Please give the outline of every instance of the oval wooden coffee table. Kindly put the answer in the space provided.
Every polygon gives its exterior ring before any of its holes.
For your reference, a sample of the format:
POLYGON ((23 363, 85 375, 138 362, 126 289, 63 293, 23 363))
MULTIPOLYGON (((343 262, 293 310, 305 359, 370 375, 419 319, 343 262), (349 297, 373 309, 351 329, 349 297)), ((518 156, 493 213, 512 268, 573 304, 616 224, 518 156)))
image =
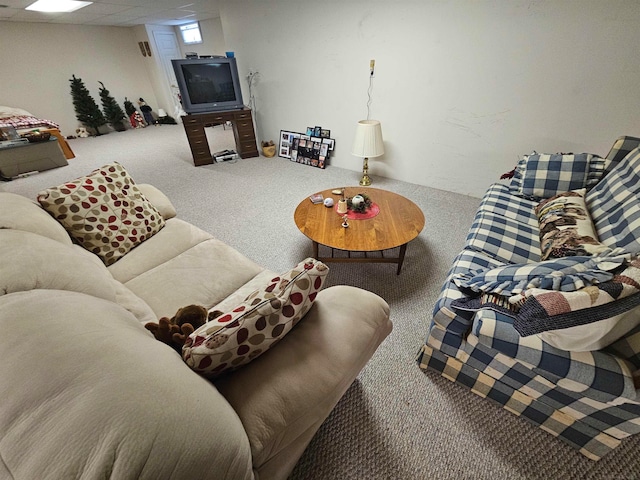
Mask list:
MULTIPOLYGON (((367 194, 372 202, 379 206, 380 212, 372 218, 348 221, 349 227, 342 227, 342 216, 337 213, 334 207, 326 207, 322 204, 313 204, 308 197, 299 204, 294 213, 294 221, 301 232, 313 241, 313 257, 323 262, 376 262, 397 264, 397 274, 399 274, 404 260, 407 244, 418 236, 424 227, 425 221, 424 214, 417 205, 410 200, 396 193, 374 188, 357 186, 345 188, 346 197, 352 197, 359 193, 367 194), (330 257, 319 257, 319 245, 328 247, 332 250, 330 257), (393 249, 400 247, 398 257, 384 257, 384 251, 393 249), (347 251, 347 257, 334 257, 333 249, 347 251), (351 252, 363 252, 365 257, 352 257, 351 252), (367 252, 380 252, 380 256, 368 256, 367 252)), ((324 198, 333 198, 336 204, 342 196, 333 194, 331 189, 320 192, 324 198)))

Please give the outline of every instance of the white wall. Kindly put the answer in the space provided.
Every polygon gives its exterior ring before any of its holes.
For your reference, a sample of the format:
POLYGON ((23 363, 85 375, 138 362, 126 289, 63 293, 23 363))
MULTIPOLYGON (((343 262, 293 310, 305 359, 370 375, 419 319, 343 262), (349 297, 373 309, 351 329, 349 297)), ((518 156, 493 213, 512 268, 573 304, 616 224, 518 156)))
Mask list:
POLYGON ((110 93, 123 108, 124 97, 128 97, 134 104, 139 97, 143 97, 157 112, 158 106, 146 65, 153 62, 153 58, 143 57, 139 50, 134 28, 70 25, 0 21, 0 104, 24 109, 39 117, 51 120, 59 124, 64 135, 74 134, 79 123, 76 118, 71 96, 69 79, 74 75, 82 80, 96 102, 100 106, 99 81, 103 82, 110 93))
POLYGON ((220 18, 214 18, 209 20, 204 20, 199 22, 203 43, 199 44, 185 45, 182 40, 180 33, 179 28, 175 26, 175 30, 183 56, 187 52, 194 52, 200 55, 225 55, 226 47, 222 26, 220 18))
MULTIPOLYGON (((258 141, 278 138, 280 129, 302 131, 308 126, 320 125, 331 130, 337 144, 331 164, 360 172, 362 161, 349 153, 357 121, 366 117, 370 59, 376 59, 370 116, 382 122, 387 154, 370 162, 370 174, 379 175, 477 196, 502 173, 511 169, 520 155, 532 151, 583 151, 605 154, 616 137, 623 134, 640 136, 640 111, 637 107, 640 73, 637 51, 640 40, 638 0, 348 0, 271 0, 265 3, 248 0, 221 0, 220 18, 201 23, 205 43, 197 48, 200 54, 222 54, 229 49, 236 52, 246 103, 249 99, 246 76, 250 68, 261 73, 255 86, 258 141)), ((142 57, 137 41, 148 40, 149 27, 122 28, 0 21, 0 105, 21 107, 61 124, 64 135, 72 134, 77 126, 68 84, 72 74, 81 77, 99 104, 98 81, 103 81, 116 100, 144 98, 155 109, 171 110, 169 92, 159 85, 155 57, 142 57)), ((359 177, 356 173, 344 183, 355 183, 359 177)))
MULTIPOLYGON (((605 154, 615 139, 621 134, 640 135, 640 110, 637 105, 640 77, 638 50, 640 43, 640 9, 636 0, 477 1, 463 0, 354 0, 346 1, 276 0, 261 3, 248 0, 221 0, 220 11, 227 49, 235 51, 244 87, 249 68, 261 72, 256 89, 259 140, 277 139, 280 130, 304 131, 307 126, 320 125, 331 130, 337 144, 332 164, 359 172, 363 161, 349 154, 357 121, 366 117, 370 59, 376 59, 370 118, 381 120, 387 154, 369 162, 371 175, 380 175, 479 197, 502 173, 511 169, 520 155, 531 152, 582 151, 605 154)), ((344 180, 354 184, 359 176, 344 180)))

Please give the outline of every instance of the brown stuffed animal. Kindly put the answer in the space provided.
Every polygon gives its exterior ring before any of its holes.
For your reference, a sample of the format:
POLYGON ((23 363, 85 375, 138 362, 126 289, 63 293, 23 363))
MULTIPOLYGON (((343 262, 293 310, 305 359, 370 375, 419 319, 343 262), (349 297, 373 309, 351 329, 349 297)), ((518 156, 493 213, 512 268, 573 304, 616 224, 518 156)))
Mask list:
POLYGON ((180 353, 186 340, 191 333, 208 321, 212 320, 222 314, 222 312, 216 311, 208 312, 205 307, 197 305, 191 305, 180 308, 172 318, 163 317, 159 319, 158 323, 148 322, 145 326, 154 336, 158 340, 170 346, 180 353))

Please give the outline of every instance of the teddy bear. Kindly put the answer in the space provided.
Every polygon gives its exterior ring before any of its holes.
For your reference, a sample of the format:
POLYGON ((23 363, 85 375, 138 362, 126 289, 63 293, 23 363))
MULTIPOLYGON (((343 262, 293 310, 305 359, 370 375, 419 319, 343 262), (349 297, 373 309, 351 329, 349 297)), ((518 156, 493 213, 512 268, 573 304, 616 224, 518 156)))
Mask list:
POLYGON ((182 351, 182 347, 191 333, 204 324, 220 316, 222 312, 216 310, 209 313, 205 307, 198 305, 189 305, 179 309, 174 316, 170 318, 164 317, 160 318, 157 323, 151 322, 145 323, 145 328, 151 332, 156 339, 170 346, 179 353, 182 351))
POLYGON ((78 137, 83 138, 89 137, 90 135, 86 128, 84 127, 80 127, 76 129, 76 133, 78 137))

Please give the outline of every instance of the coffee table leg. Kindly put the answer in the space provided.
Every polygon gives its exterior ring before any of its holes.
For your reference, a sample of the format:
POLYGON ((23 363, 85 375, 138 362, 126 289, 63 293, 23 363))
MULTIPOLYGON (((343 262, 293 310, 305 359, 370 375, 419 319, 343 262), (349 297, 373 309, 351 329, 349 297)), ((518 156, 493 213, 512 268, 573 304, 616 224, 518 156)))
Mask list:
POLYGON ((398 275, 400 274, 405 255, 407 246, 406 242, 405 244, 401 245, 400 248, 398 260, 397 276, 398 275))
POLYGON ((312 241, 313 245, 313 258, 317 260, 318 258, 319 252, 319 246, 318 242, 314 241, 312 241))

